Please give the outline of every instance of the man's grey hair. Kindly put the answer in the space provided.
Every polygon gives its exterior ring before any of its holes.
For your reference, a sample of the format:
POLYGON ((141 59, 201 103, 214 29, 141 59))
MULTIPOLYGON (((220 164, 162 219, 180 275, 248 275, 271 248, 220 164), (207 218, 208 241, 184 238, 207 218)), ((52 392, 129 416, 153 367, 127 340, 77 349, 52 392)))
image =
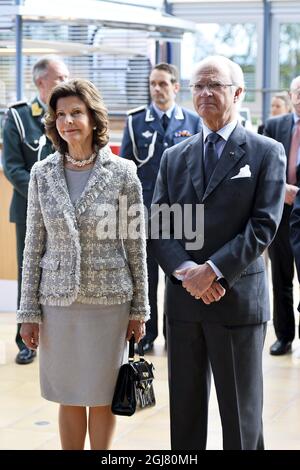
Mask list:
POLYGON ((290 87, 290 91, 293 91, 300 88, 300 76, 298 76, 294 78, 291 83, 290 87))
POLYGON ((46 75, 48 70, 49 64, 54 62, 55 63, 64 63, 62 59, 59 56, 50 54, 52 55, 46 55, 40 58, 34 65, 32 71, 33 81, 36 86, 37 84, 37 80, 42 77, 46 75))
POLYGON ((219 69, 224 67, 228 70, 230 75, 231 83, 238 87, 242 87, 244 89, 245 85, 243 72, 240 66, 236 63, 224 56, 215 55, 213 56, 209 56, 204 59, 197 64, 194 71, 193 75, 200 69, 207 66, 211 66, 219 69))

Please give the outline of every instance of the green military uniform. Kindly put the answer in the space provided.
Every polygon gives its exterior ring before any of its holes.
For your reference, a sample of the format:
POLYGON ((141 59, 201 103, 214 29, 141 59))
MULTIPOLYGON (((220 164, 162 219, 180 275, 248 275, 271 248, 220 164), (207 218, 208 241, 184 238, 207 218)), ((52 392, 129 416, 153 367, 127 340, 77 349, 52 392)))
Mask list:
MULTIPOLYGON (((18 272, 18 305, 19 307, 21 284, 21 271, 22 267, 26 228, 27 198, 30 175, 31 168, 36 161, 44 158, 54 151, 51 142, 45 137, 43 118, 45 109, 37 97, 31 103, 19 102, 11 106, 7 113, 6 119, 3 131, 3 146, 2 161, 4 172, 6 176, 13 186, 13 196, 10 208, 10 222, 16 223, 17 248, 18 272)), ((19 334, 20 325, 19 324, 16 339, 19 349, 23 349, 24 345, 19 334)))

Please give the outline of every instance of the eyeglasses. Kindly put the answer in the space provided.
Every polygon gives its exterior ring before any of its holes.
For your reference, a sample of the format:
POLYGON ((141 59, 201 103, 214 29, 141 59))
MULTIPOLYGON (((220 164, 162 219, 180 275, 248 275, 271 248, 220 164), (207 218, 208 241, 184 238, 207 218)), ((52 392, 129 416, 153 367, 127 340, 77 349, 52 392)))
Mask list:
POLYGON ((195 94, 203 93, 205 89, 207 89, 209 93, 213 93, 218 92, 222 89, 226 87, 235 86, 234 84, 225 84, 218 82, 212 82, 207 84, 203 84, 199 83, 191 84, 190 87, 195 94))

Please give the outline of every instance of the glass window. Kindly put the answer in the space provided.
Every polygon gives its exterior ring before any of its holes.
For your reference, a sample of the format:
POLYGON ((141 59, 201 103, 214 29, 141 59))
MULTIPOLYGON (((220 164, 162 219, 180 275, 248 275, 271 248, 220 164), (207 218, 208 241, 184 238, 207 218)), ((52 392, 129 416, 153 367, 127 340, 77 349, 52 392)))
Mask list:
POLYGON ((279 87, 282 89, 289 89, 290 84, 293 78, 300 75, 300 23, 284 23, 280 25, 280 34, 279 57, 279 87))
POLYGON ((257 31, 255 23, 232 24, 218 24, 211 23, 207 24, 198 24, 197 31, 194 37, 190 34, 184 34, 182 51, 190 50, 190 54, 182 54, 181 65, 181 73, 185 86, 188 83, 194 64, 209 55, 224 55, 240 64, 245 75, 246 91, 245 102, 255 102, 256 74, 257 48, 257 31))

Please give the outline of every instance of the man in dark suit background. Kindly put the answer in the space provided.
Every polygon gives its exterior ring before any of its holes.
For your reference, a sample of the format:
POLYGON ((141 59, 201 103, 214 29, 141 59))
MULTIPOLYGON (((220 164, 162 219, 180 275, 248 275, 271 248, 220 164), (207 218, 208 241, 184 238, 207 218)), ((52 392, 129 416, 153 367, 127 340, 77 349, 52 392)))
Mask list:
POLYGON ((208 403, 210 390, 211 368, 214 376, 222 424, 224 449, 263 449, 262 410, 263 396, 262 353, 269 312, 268 289, 262 253, 273 239, 280 221, 283 207, 285 176, 285 159, 282 145, 246 130, 238 122, 238 107, 244 88, 242 68, 225 57, 215 56, 203 60, 196 68, 191 81, 194 106, 203 121, 203 132, 164 152, 153 198, 151 217, 151 250, 167 275, 166 294, 171 430, 171 449, 205 449, 207 436, 208 403), (173 209, 170 219, 170 233, 165 233, 169 208, 173 209), (190 210, 190 215, 184 218, 185 210, 190 210))
MULTIPOLYGON (((149 106, 144 106, 129 111, 119 156, 135 161, 137 168, 137 172, 142 184, 144 204, 148 210, 151 204, 152 197, 162 155, 165 149, 185 140, 199 131, 201 127, 201 121, 198 115, 194 112, 181 107, 175 103, 176 96, 180 89, 178 71, 174 65, 165 63, 155 65, 149 77, 150 94, 152 101, 149 106)), ((146 325, 146 335, 143 339, 144 352, 151 351, 155 340, 158 335, 157 300, 158 278, 158 265, 147 249, 147 260, 149 291, 149 302, 152 316, 146 325)))
MULTIPOLYGON (((18 287, 17 308, 19 308, 22 272, 23 255, 26 231, 27 199, 28 187, 31 168, 36 161, 44 158, 54 151, 52 145, 45 135, 43 117, 46 110, 48 97, 54 86, 68 78, 69 74, 67 67, 59 57, 50 55, 40 58, 33 67, 33 80, 38 90, 38 94, 30 104, 25 101, 19 102, 11 106, 7 114, 3 132, 3 147, 2 160, 4 173, 13 186, 13 196, 10 208, 10 221, 16 224, 17 257, 18 271, 18 287)), ((17 326, 16 343, 19 349, 16 359, 17 364, 26 364, 31 363, 36 355, 35 351, 27 348, 23 342, 20 333, 21 323, 17 326)))
MULTIPOLYGON (((291 213, 300 181, 299 174, 300 152, 300 75, 291 82, 290 91, 290 97, 294 112, 269 119, 265 124, 264 134, 282 143, 284 147, 287 158, 287 179, 285 201, 284 209, 280 225, 275 238, 269 248, 269 254, 271 261, 273 289, 273 321, 277 339, 271 347, 270 352, 271 355, 281 355, 285 354, 291 350, 291 346, 295 336, 295 324, 293 290, 294 266, 294 257, 291 246, 290 239, 290 230, 289 226, 291 213)), ((300 336, 300 326, 298 335, 300 336)))
MULTIPOLYGON (((290 218, 290 239, 295 261, 298 278, 298 282, 300 283, 300 193, 298 190, 294 203, 290 218)), ((298 311, 300 311, 300 302, 298 306, 298 311)))

